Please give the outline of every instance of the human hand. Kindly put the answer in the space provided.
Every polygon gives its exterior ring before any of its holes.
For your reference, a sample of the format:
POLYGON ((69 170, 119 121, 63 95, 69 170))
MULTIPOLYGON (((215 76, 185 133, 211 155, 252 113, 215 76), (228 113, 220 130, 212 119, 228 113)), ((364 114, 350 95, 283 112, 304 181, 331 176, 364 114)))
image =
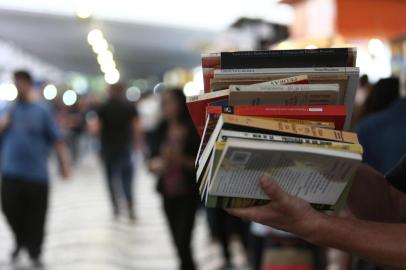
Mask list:
POLYGON ((322 214, 313 209, 307 202, 297 197, 290 195, 281 189, 277 182, 267 177, 263 176, 261 179, 261 187, 270 198, 271 200, 267 205, 244 208, 240 208, 226 209, 227 212, 238 217, 266 225, 283 230, 288 231, 305 238, 317 228, 317 222, 322 216, 322 214))
POLYGON ((159 175, 163 173, 165 169, 165 164, 162 158, 157 157, 152 159, 148 162, 148 167, 151 172, 159 175))
POLYGON ((167 144, 163 146, 161 150, 161 155, 165 162, 168 166, 174 165, 178 165, 182 163, 183 157, 181 150, 177 145, 173 145, 167 144))

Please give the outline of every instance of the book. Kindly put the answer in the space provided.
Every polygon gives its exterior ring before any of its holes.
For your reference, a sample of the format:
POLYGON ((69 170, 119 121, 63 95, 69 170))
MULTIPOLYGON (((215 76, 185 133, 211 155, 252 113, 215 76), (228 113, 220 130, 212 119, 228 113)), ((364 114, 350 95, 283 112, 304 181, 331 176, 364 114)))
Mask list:
POLYGON ((309 125, 324 128, 337 129, 341 129, 345 119, 345 106, 341 105, 336 106, 329 105, 325 106, 229 106, 225 107, 219 106, 208 106, 206 110, 206 114, 216 114, 218 115, 223 113, 247 116, 254 116, 277 120, 292 123, 309 125))
POLYGON ((212 78, 210 81, 210 85, 211 91, 216 91, 220 90, 227 89, 233 84, 243 85, 266 84, 273 84, 273 82, 283 82, 279 84, 325 84, 338 83, 340 86, 340 91, 345 91, 347 86, 347 82, 348 76, 344 74, 337 74, 333 75, 325 74, 315 74, 301 75, 290 77, 288 78, 295 78, 303 76, 307 76, 307 80, 287 83, 282 83, 287 79, 286 75, 276 74, 268 74, 258 77, 252 78, 247 75, 247 77, 233 78, 212 78))
MULTIPOLYGON (((220 140, 215 144, 215 151, 212 156, 208 170, 206 170, 210 172, 200 185, 205 188, 203 189, 201 195, 202 193, 202 199, 204 199, 206 207, 221 208, 245 207, 265 204, 269 202, 269 200, 235 197, 222 196, 218 196, 208 193, 207 188, 211 182, 212 173, 214 164, 218 164, 218 162, 224 149, 225 142, 220 140)), ((335 210, 342 209, 343 205, 345 204, 346 198, 348 195, 350 185, 351 187, 351 182, 349 182, 335 205, 327 205, 312 203, 313 208, 320 210, 335 210)))
POLYGON ((220 53, 208 53, 206 54, 202 54, 201 59, 203 73, 204 91, 206 93, 210 92, 210 80, 213 78, 214 74, 214 70, 217 69, 221 68, 220 59, 220 53))
POLYGON ((202 137, 204 129, 205 123, 205 118, 206 108, 209 104, 213 104, 216 102, 228 102, 229 90, 219 91, 210 93, 206 93, 201 95, 191 96, 187 97, 186 103, 193 122, 200 137, 202 137))
POLYGON ((314 84, 308 85, 298 84, 296 85, 270 85, 255 87, 256 86, 233 85, 230 86, 229 104, 231 106, 239 105, 252 106, 293 106, 308 105, 312 106, 317 105, 333 105, 338 103, 339 93, 339 84, 314 84))
POLYGON ((281 85, 300 84, 307 84, 309 79, 309 76, 307 75, 300 75, 296 76, 289 77, 273 80, 272 80, 254 84, 251 85, 257 87, 263 86, 272 85, 281 85))
POLYGON ((341 151, 333 149, 314 147, 304 145, 256 141, 230 138, 226 142, 219 161, 208 187, 208 194, 216 196, 267 200, 272 199, 267 196, 260 187, 259 180, 263 174, 276 180, 284 191, 301 198, 311 203, 328 207, 335 205, 355 173, 362 158, 361 154, 348 151, 341 151))
POLYGON ((253 140, 270 141, 275 142, 292 143, 306 145, 310 145, 318 147, 323 147, 340 150, 346 151, 350 151, 358 153, 363 154, 363 147, 359 144, 342 143, 338 142, 322 140, 311 138, 306 138, 278 135, 263 133, 245 132, 230 130, 226 130, 222 129, 220 133, 218 138, 218 142, 226 142, 228 138, 237 138, 253 140))
POLYGON ((245 127, 248 131, 250 128, 255 129, 271 130, 278 133, 293 134, 297 136, 315 138, 340 142, 353 143, 359 143, 356 133, 349 132, 338 130, 334 130, 298 124, 286 123, 285 122, 272 119, 267 119, 256 117, 225 114, 222 114, 217 123, 245 127))
POLYGON ((252 51, 222 52, 221 51, 220 58, 221 69, 246 68, 268 68, 307 67, 354 67, 356 58, 356 48, 321 48, 319 49, 308 49, 286 50, 274 50, 252 51))
POLYGON ((306 91, 324 91, 329 90, 334 91, 338 93, 340 89, 339 84, 335 83, 331 84, 291 84, 283 85, 265 84, 261 83, 259 84, 245 85, 241 85, 235 84, 229 86, 229 91, 242 92, 270 92, 293 91, 297 92, 306 91))
POLYGON ((209 106, 207 108, 207 113, 227 113, 245 116, 252 116, 276 118, 280 119, 282 118, 300 120, 306 120, 302 124, 310 125, 327 128, 342 130, 347 114, 345 105, 322 105, 320 106, 231 106, 227 107, 209 106))

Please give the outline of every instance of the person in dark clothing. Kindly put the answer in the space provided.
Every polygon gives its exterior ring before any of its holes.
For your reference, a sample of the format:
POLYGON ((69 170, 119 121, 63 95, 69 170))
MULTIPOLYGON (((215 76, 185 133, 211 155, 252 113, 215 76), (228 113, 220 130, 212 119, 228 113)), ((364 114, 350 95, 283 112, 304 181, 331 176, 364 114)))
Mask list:
POLYGON ((249 245, 249 241, 251 236, 249 232, 249 223, 233 216, 227 213, 224 209, 216 208, 206 208, 208 223, 213 238, 219 241, 222 249, 223 256, 225 261, 225 266, 221 269, 228 269, 232 268, 230 246, 233 235, 237 235, 240 239, 246 253, 248 253, 249 245))
POLYGON ((373 87, 365 101, 365 103, 361 111, 360 121, 361 120, 372 113, 378 112, 383 110, 390 106, 393 102, 399 98, 400 92, 400 82, 398 78, 386 78, 384 79, 380 79, 373 87))
POLYGON ((54 146, 60 164, 61 174, 66 178, 69 174, 70 168, 65 147, 62 141, 62 136, 54 118, 48 109, 32 99, 32 79, 29 73, 25 71, 17 71, 14 75, 15 83, 18 90, 18 98, 16 103, 11 106, 9 111, 0 121, 0 129, 3 146, 1 157, 2 162, 1 167, 2 176, 1 191, 1 202, 3 211, 15 237, 15 249, 12 253, 12 260, 15 261, 23 248, 27 250, 34 266, 42 266, 41 257, 48 201, 49 185, 49 177, 47 163, 50 148, 54 146))
POLYGON ((361 144, 364 150, 363 157, 363 161, 382 173, 387 172, 392 167, 393 167, 406 151, 406 98, 399 98, 391 103, 390 107, 382 111, 371 114, 359 123, 356 130, 361 144))
POLYGON ((194 161, 199 145, 199 138, 187 111, 185 98, 181 90, 168 90, 162 94, 162 100, 163 120, 158 127, 154 135, 154 142, 150 150, 152 158, 149 161, 149 169, 159 177, 158 184, 158 190, 161 194, 163 198, 163 207, 180 262, 180 269, 185 270, 192 270, 196 269, 192 256, 191 245, 191 238, 194 225, 195 215, 198 205, 197 187, 195 180, 195 172, 194 161))
MULTIPOLYGON (((356 130, 358 135, 359 140, 364 149, 363 157, 363 161, 371 166, 379 172, 384 173, 394 166, 406 151, 406 141, 403 139, 406 138, 406 98, 399 98, 391 103, 390 107, 384 110, 378 112, 372 113, 363 119, 358 125, 356 130)), ((383 269, 373 265, 360 259, 357 269, 374 269, 383 269)))
POLYGON ((133 148, 140 147, 142 136, 138 115, 135 105, 125 100, 124 93, 124 87, 120 84, 114 84, 109 87, 109 99, 97 109, 99 131, 101 138, 101 155, 104 166, 109 192, 113 209, 113 215, 117 218, 119 214, 119 208, 117 192, 117 180, 120 180, 122 188, 126 201, 130 220, 135 220, 133 189, 133 185, 134 168, 132 158, 133 148))

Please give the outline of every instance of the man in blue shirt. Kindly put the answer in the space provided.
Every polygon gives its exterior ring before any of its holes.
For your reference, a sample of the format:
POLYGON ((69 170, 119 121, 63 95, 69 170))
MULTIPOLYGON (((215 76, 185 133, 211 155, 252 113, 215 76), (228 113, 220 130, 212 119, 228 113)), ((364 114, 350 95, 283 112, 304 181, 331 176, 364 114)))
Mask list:
POLYGON ((12 254, 12 259, 16 260, 21 248, 27 250, 34 265, 38 266, 42 265, 40 258, 43 240, 48 198, 48 186, 49 178, 47 166, 47 161, 51 147, 54 146, 60 163, 61 174, 66 178, 69 173, 69 165, 61 135, 55 120, 48 110, 32 98, 32 77, 27 71, 18 71, 13 74, 18 92, 17 102, 10 107, 9 112, 0 121, 0 131, 3 135, 2 141, 3 147, 1 155, 1 171, 2 175, 1 196, 2 209, 14 235, 16 244, 15 249, 12 254))

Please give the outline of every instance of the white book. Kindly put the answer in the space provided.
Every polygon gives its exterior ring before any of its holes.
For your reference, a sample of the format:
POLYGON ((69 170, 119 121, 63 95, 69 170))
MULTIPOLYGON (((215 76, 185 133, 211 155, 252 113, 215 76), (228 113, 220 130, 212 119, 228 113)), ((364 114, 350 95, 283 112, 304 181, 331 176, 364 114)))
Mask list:
POLYGON ((214 71, 214 76, 217 78, 223 77, 238 76, 243 76, 252 75, 263 76, 269 74, 298 74, 296 73, 302 74, 327 73, 359 73, 359 67, 310 67, 308 68, 265 68, 243 69, 218 69, 214 71))
POLYGON ((266 175, 277 181, 283 190, 293 195, 301 198, 312 204, 327 205, 335 205, 346 187, 354 175, 362 158, 360 153, 296 144, 229 138, 226 143, 219 162, 214 172, 208 189, 210 195, 217 196, 259 199, 266 200, 270 199, 261 188, 259 182, 261 176, 266 175))
POLYGON ((232 92, 245 92, 243 91, 250 92, 256 91, 263 92, 276 92, 280 91, 287 92, 294 92, 313 91, 317 92, 318 91, 333 91, 338 92, 340 88, 338 82, 333 84, 303 84, 281 85, 264 84, 242 85, 230 85, 229 89, 231 93, 232 92))

